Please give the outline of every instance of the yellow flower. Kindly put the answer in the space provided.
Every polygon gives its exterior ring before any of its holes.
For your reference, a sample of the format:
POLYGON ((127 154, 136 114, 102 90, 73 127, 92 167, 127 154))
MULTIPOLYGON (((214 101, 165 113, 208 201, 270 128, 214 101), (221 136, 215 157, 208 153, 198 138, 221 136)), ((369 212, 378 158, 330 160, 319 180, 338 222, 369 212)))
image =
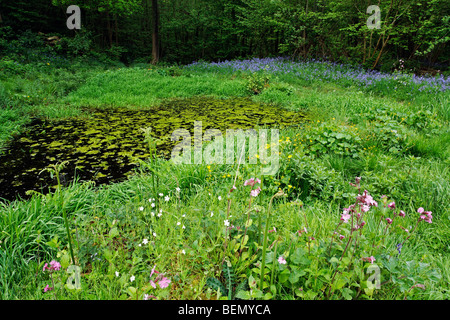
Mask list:
POLYGON ((292 155, 289 155, 288 157, 289 159, 292 158, 292 155))

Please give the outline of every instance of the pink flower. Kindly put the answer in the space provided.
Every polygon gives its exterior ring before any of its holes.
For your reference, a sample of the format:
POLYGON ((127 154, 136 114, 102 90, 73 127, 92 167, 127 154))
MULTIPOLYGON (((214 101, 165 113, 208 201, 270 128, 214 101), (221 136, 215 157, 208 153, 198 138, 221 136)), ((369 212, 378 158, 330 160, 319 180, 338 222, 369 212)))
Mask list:
POLYGON ((386 220, 388 224, 392 224, 393 220, 390 218, 386 218, 386 220))
POLYGON ((367 205, 363 205, 361 208, 362 211, 365 212, 369 211, 370 207, 367 205))
POLYGON ((43 268, 43 271, 47 270, 54 271, 52 270, 56 271, 60 270, 61 266, 60 263, 54 260, 53 259, 50 263, 50 268, 46 262, 43 268))
POLYGON ((341 215, 341 219, 344 223, 348 223, 348 221, 351 217, 352 216, 346 213, 344 213, 341 215))
POLYGON ((261 180, 257 178, 256 179, 254 178, 250 178, 250 179, 245 181, 244 186, 249 186, 253 187, 256 183, 261 183, 261 180))
POLYGON ((392 202, 388 204, 388 207, 392 209, 396 208, 395 207, 395 202, 392 202))
POLYGON ((268 230, 269 233, 276 232, 276 228, 275 227, 271 230, 268 230))
POLYGON ((155 282, 152 281, 154 280, 150 280, 150 285, 154 288, 156 289, 156 285, 155 282))
POLYGON ((346 237, 342 235, 339 235, 339 239, 342 240, 346 237))
POLYGON ((420 216, 420 219, 425 221, 429 223, 432 223, 432 212, 430 211, 424 211, 424 209, 419 207, 418 212, 422 214, 423 212, 424 214, 420 216))
POLYGON ((376 259, 372 256, 370 257, 366 257, 362 258, 363 261, 367 261, 371 263, 372 265, 373 263, 376 259))
POLYGON ((250 194, 252 195, 250 196, 256 197, 258 196, 261 190, 262 189, 258 187, 257 189, 251 190, 250 194))
POLYGON ((283 256, 281 256, 278 258, 278 262, 281 264, 286 264, 287 263, 283 256))
POLYGON ((60 263, 54 260, 53 260, 50 262, 51 268, 52 269, 56 271, 60 270, 61 266, 60 263))
POLYGON ((406 215, 404 211, 400 210, 399 216, 401 217, 405 217, 406 215))
POLYGON ((53 288, 51 287, 48 286, 50 285, 46 285, 44 289, 44 293, 45 292, 53 290, 53 288))
POLYGON ((158 283, 161 289, 162 287, 162 289, 168 287, 171 281, 171 280, 165 277, 163 277, 158 283))
POLYGON ((365 204, 371 206, 378 206, 378 203, 372 199, 374 198, 369 194, 367 190, 365 190, 363 194, 364 195, 358 195, 357 199, 360 203, 365 204))
POLYGON ((432 212, 428 211, 425 212, 426 216, 424 220, 429 223, 432 223, 432 212))

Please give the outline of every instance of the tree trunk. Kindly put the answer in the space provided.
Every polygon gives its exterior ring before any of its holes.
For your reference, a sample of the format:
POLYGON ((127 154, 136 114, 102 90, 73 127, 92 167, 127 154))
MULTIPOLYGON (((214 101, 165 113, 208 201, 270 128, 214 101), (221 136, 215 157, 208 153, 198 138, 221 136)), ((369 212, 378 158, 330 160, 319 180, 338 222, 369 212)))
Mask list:
POLYGON ((108 37, 110 49, 112 47, 113 43, 113 38, 111 24, 109 12, 106 12, 107 26, 108 37))
POLYGON ((152 38, 152 64, 155 64, 159 62, 159 49, 160 51, 159 44, 159 16, 158 1, 156 0, 152 0, 153 25, 152 38))

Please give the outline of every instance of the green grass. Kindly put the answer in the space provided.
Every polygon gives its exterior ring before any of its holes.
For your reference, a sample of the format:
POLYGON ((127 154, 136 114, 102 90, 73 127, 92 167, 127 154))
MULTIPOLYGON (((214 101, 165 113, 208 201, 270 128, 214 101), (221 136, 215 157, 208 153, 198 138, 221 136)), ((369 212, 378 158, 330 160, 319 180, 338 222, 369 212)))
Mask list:
MULTIPOLYGON (((97 187, 90 183, 75 182, 62 190, 62 203, 57 194, 35 195, 29 200, 0 204, 0 299, 142 299, 145 292, 163 299, 218 299, 218 293, 206 284, 211 277, 225 284, 230 280, 222 272, 222 261, 230 261, 234 273, 233 286, 260 276, 257 265, 266 257, 268 286, 261 289, 263 297, 281 300, 313 297, 317 299, 330 298, 326 293, 334 271, 330 257, 340 258, 343 248, 329 245, 343 209, 353 203, 358 191, 349 185, 359 175, 363 189, 367 189, 382 209, 381 195, 385 195, 407 214, 405 218, 397 217, 386 237, 376 254, 384 284, 373 295, 346 282, 353 299, 449 299, 450 256, 449 111, 449 92, 425 96, 422 92, 404 99, 386 89, 363 90, 341 80, 334 82, 306 81, 289 74, 272 76, 268 87, 258 95, 250 94, 247 74, 220 69, 128 68, 89 71, 87 67, 80 71, 49 69, 42 80, 36 77, 37 71, 32 69, 25 74, 2 78, 0 98, 5 107, 0 108, 0 145, 6 146, 8 140, 36 115, 53 119, 85 115, 83 107, 115 107, 146 108, 166 99, 205 96, 220 98, 249 96, 256 101, 275 104, 282 108, 305 111, 309 121, 280 132, 280 170, 276 176, 264 178, 260 195, 252 200, 243 182, 251 177, 259 177, 259 167, 250 165, 192 165, 176 165, 160 160, 145 164, 125 182, 97 187), (69 275, 63 272, 55 273, 56 289, 44 294, 44 285, 51 285, 49 274, 42 271, 44 263, 57 259, 66 269, 70 262, 69 246, 62 216, 63 209, 68 215, 77 265, 82 268, 82 291, 63 288, 69 275), (295 261, 307 261, 295 256, 297 248, 310 253, 309 278, 301 276, 296 284, 305 288, 304 293, 298 291, 283 276, 289 271, 295 281, 295 261), (400 256, 396 256, 396 245, 408 236, 399 226, 412 230, 419 216, 419 206, 433 212, 433 224, 422 222, 404 245, 400 256), (281 187, 288 196, 274 199, 268 227, 278 230, 268 234, 268 256, 260 257, 269 201, 281 187), (153 290, 148 284, 150 273, 154 265, 171 279, 169 288, 153 290), (248 217, 253 220, 246 233, 250 239, 242 246, 244 255, 238 255, 248 217), (399 267, 390 270, 389 259, 399 259, 399 267), (288 261, 287 267, 276 263, 282 254, 288 261), (422 264, 408 271, 408 261, 415 261, 422 264), (241 229, 225 229, 224 219, 241 229), (231 203, 228 208, 227 196, 234 183, 237 189, 230 194, 231 203), (425 285, 425 290, 411 287, 416 283, 425 285), (305 226, 309 235, 297 236, 305 226), (408 274, 413 281, 403 279, 401 274, 408 274), (253 210, 247 217, 250 198, 253 210), (393 276, 397 277, 395 283, 386 281, 393 276), (150 206, 154 197, 156 208, 150 206)), ((367 268, 359 258, 371 255, 372 247, 361 238, 361 246, 346 276, 363 285, 363 281, 357 275, 367 268)), ((372 208, 363 233, 371 240, 377 228, 376 215, 383 211, 372 208)), ((350 292, 337 289, 332 299, 341 299, 350 292)), ((348 236, 345 226, 338 230, 348 236)), ((262 288, 253 288, 254 295, 262 288)), ((336 279, 344 280, 339 273, 336 279)))

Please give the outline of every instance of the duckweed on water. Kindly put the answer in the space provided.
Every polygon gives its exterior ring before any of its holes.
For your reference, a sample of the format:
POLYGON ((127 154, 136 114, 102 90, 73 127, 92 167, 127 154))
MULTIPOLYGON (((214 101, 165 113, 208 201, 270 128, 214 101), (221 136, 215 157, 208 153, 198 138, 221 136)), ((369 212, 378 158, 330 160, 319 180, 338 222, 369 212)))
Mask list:
POLYGON ((171 134, 175 129, 184 128, 193 133, 194 121, 202 121, 203 131, 213 128, 221 130, 224 134, 227 129, 247 129, 259 126, 281 127, 301 122, 303 114, 283 110, 273 106, 259 104, 244 98, 220 100, 209 98, 193 98, 184 100, 174 100, 163 103, 159 106, 144 110, 131 110, 123 108, 113 109, 93 109, 89 118, 48 121, 41 119, 34 120, 21 135, 15 138, 0 157, 0 198, 12 200, 17 196, 25 197, 26 190, 34 190, 46 193, 56 183, 50 179, 48 172, 42 170, 52 164, 64 161, 69 163, 61 173, 63 184, 73 180, 75 175, 82 180, 92 180, 99 184, 123 181, 136 165, 136 159, 146 160, 150 155, 141 128, 152 127, 152 135, 159 139, 157 148, 160 155, 168 158, 175 143, 170 141, 171 134))

